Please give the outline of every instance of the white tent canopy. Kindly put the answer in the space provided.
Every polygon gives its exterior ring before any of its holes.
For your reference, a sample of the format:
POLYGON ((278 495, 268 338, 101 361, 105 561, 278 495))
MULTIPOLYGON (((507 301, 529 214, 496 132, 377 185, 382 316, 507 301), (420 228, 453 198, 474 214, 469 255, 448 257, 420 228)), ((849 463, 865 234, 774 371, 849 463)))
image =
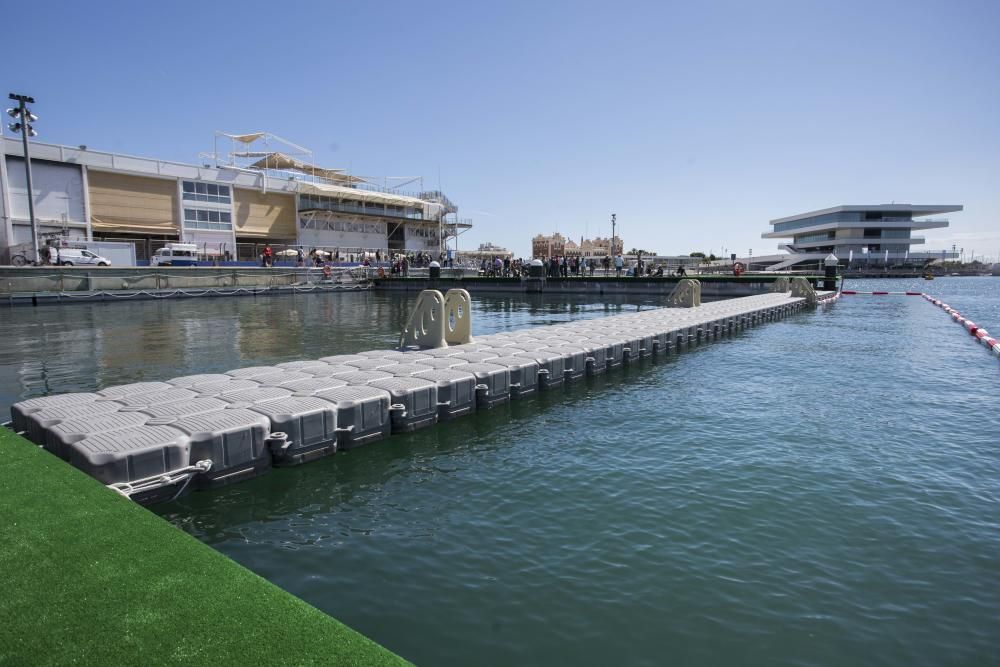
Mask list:
POLYGON ((230 134, 222 133, 226 136, 235 141, 247 144, 251 143, 265 136, 266 133, 262 132, 255 132, 257 133, 241 134, 230 134))
POLYGON ((249 165, 250 168, 263 169, 288 170, 301 172, 336 182, 350 183, 365 182, 364 179, 347 174, 344 170, 319 167, 279 152, 255 152, 236 153, 237 157, 260 158, 249 165))

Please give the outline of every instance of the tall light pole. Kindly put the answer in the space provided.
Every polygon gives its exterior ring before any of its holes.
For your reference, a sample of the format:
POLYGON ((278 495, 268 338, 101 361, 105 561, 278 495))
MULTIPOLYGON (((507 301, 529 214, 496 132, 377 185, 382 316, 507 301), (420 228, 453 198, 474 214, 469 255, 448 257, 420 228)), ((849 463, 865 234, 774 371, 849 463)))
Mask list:
POLYGON ((615 254, 615 242, 616 234, 615 236, 616 220, 616 214, 612 213, 611 216, 612 231, 612 235, 610 253, 613 258, 615 254))
POLYGON ((32 238, 33 259, 36 264, 40 258, 38 244, 38 238, 34 208, 30 157, 29 152, 28 137, 37 135, 31 124, 39 119, 25 105, 35 103, 33 97, 18 94, 10 93, 9 98, 17 102, 19 107, 7 109, 7 114, 16 120, 8 126, 13 133, 21 132, 25 166, 28 207, 32 238))

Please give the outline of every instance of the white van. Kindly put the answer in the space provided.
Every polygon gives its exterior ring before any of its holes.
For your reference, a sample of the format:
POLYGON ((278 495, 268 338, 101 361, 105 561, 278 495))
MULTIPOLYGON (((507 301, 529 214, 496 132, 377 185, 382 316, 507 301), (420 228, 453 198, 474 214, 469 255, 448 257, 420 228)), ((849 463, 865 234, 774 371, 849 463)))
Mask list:
POLYGON ((197 245, 193 244, 174 243, 167 245, 159 250, 150 258, 150 266, 196 266, 198 262, 197 245))
POLYGON ((111 262, 106 258, 84 249, 66 248, 50 248, 50 257, 54 256, 54 261, 60 265, 66 266, 87 265, 110 266, 111 262))

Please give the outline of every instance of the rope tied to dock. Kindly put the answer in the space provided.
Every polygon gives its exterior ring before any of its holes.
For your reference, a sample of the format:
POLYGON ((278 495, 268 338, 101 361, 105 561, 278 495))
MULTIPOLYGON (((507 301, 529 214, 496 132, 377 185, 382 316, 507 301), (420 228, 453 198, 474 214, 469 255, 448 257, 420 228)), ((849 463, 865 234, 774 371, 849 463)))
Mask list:
POLYGON ((121 482, 109 484, 106 487, 130 499, 132 495, 142 492, 147 492, 175 485, 183 481, 182 485, 174 495, 173 499, 179 498, 196 475, 210 471, 213 465, 211 460, 206 459, 199 461, 192 465, 177 469, 164 474, 144 478, 130 482, 121 482))

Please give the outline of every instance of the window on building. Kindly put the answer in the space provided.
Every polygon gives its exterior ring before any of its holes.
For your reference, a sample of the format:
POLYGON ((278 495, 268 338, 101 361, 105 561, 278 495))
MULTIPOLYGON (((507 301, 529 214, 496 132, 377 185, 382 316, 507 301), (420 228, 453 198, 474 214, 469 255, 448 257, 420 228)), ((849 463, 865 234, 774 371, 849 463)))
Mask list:
POLYGON ((183 199, 187 201, 194 201, 226 204, 230 204, 232 200, 230 186, 196 181, 185 181, 182 183, 183 199))
POLYGON ((227 211, 204 209, 184 208, 184 222, 186 228, 197 229, 227 231, 232 230, 232 220, 231 213, 227 211))
POLYGON ((865 220, 898 221, 908 221, 912 219, 912 214, 908 211, 882 211, 880 212, 867 212, 865 216, 865 220))
POLYGON ((835 231, 831 231, 814 234, 804 235, 795 237, 794 243, 805 243, 818 242, 835 239, 835 231))

